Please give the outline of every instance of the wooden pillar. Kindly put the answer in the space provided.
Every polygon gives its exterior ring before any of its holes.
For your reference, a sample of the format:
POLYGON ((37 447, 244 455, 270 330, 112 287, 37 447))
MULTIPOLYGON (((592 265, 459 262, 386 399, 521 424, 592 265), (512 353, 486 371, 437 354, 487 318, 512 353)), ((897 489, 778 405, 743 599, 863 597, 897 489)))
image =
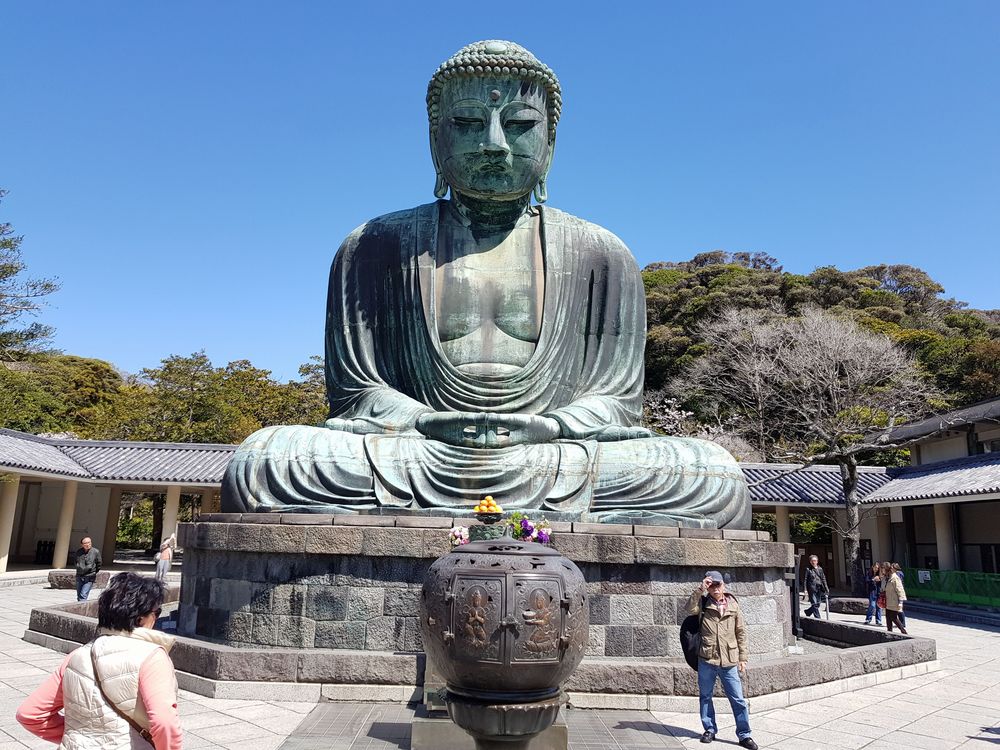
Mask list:
POLYGON ((13 542, 13 528, 20 478, 18 474, 5 474, 0 481, 0 573, 6 572, 13 542))
POLYGON ((158 548, 162 540, 177 532, 177 523, 181 490, 180 486, 172 485, 167 488, 163 519, 161 539, 153 539, 154 547, 158 548))
POLYGON ((112 487, 110 491, 104 536, 102 545, 100 549, 105 567, 113 563, 116 546, 116 540, 120 514, 122 491, 121 487, 112 487))
POLYGON ((940 570, 955 570, 954 537, 954 530, 951 504, 943 503, 933 505, 938 564, 940 570))
POLYGON ((790 543, 790 515, 788 506, 775 506, 776 535, 776 542, 790 543))
POLYGON ((53 556, 53 568, 57 569, 67 567, 68 555, 74 517, 78 485, 76 481, 69 480, 64 483, 63 498, 58 524, 53 556))

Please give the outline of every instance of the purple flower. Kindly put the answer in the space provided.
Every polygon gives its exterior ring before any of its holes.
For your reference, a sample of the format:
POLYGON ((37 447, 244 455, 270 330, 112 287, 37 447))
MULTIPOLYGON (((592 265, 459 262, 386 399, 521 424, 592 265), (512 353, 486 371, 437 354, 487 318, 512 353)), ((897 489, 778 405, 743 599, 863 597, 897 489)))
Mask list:
POLYGON ((550 540, 550 536, 549 532, 545 529, 538 529, 537 541, 542 544, 548 544, 550 540))

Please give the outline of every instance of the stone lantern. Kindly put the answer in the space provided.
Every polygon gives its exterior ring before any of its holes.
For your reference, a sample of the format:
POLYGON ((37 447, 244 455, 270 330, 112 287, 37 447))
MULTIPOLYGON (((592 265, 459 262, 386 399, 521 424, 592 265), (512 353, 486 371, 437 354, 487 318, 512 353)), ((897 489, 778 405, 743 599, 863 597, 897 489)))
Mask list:
POLYGON ((457 548, 435 561, 426 574, 419 613, 424 647, 447 683, 446 700, 451 720, 475 738, 477 750, 526 748, 531 738, 548 728, 555 720, 564 701, 559 688, 581 662, 589 635, 589 614, 584 577, 576 565, 555 550, 537 543, 517 541, 508 537, 476 541, 457 548))

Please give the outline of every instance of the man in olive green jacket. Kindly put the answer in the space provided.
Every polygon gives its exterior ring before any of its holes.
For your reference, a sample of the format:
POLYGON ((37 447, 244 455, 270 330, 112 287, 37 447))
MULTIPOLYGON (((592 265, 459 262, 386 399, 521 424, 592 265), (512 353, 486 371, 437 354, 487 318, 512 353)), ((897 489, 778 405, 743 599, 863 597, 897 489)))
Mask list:
POLYGON ((693 592, 687 603, 687 613, 701 616, 701 644, 698 663, 698 676, 700 715, 704 730, 701 743, 711 743, 718 732, 712 696, 716 680, 720 680, 734 714, 739 745, 750 750, 757 750, 757 745, 751 736, 748 704, 743 695, 740 673, 745 673, 748 657, 748 644, 744 618, 737 599, 726 592, 723 576, 719 571, 708 571, 700 587, 693 592))

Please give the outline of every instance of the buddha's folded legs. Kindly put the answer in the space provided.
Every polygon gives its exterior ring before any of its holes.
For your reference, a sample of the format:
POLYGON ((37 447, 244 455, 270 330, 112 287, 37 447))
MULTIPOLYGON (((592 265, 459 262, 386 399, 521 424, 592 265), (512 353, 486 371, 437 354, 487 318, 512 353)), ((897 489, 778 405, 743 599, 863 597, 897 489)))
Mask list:
POLYGON ((330 512, 340 505, 356 510, 372 509, 378 506, 374 491, 371 471, 365 458, 363 441, 359 436, 315 427, 285 426, 266 428, 253 433, 238 448, 228 466, 222 483, 221 504, 224 512, 282 511, 287 512, 330 512))
POLYGON ((223 509, 230 512, 277 511, 321 512, 369 510, 378 507, 428 508, 447 513, 464 512, 487 493, 496 496, 508 510, 552 510, 577 514, 592 512, 609 520, 654 519, 683 526, 744 527, 749 523, 750 506, 740 469, 730 455, 714 443, 684 438, 654 438, 617 442, 565 441, 492 450, 462 448, 408 435, 357 435, 316 427, 273 427, 256 432, 239 447, 230 464, 223 483, 223 509))
POLYGON ((678 525, 714 528, 750 528, 751 508, 748 490, 740 467, 730 454, 718 444, 699 439, 676 437, 651 438, 600 444, 597 479, 591 511, 601 520, 626 522, 630 520, 661 519, 678 525))

